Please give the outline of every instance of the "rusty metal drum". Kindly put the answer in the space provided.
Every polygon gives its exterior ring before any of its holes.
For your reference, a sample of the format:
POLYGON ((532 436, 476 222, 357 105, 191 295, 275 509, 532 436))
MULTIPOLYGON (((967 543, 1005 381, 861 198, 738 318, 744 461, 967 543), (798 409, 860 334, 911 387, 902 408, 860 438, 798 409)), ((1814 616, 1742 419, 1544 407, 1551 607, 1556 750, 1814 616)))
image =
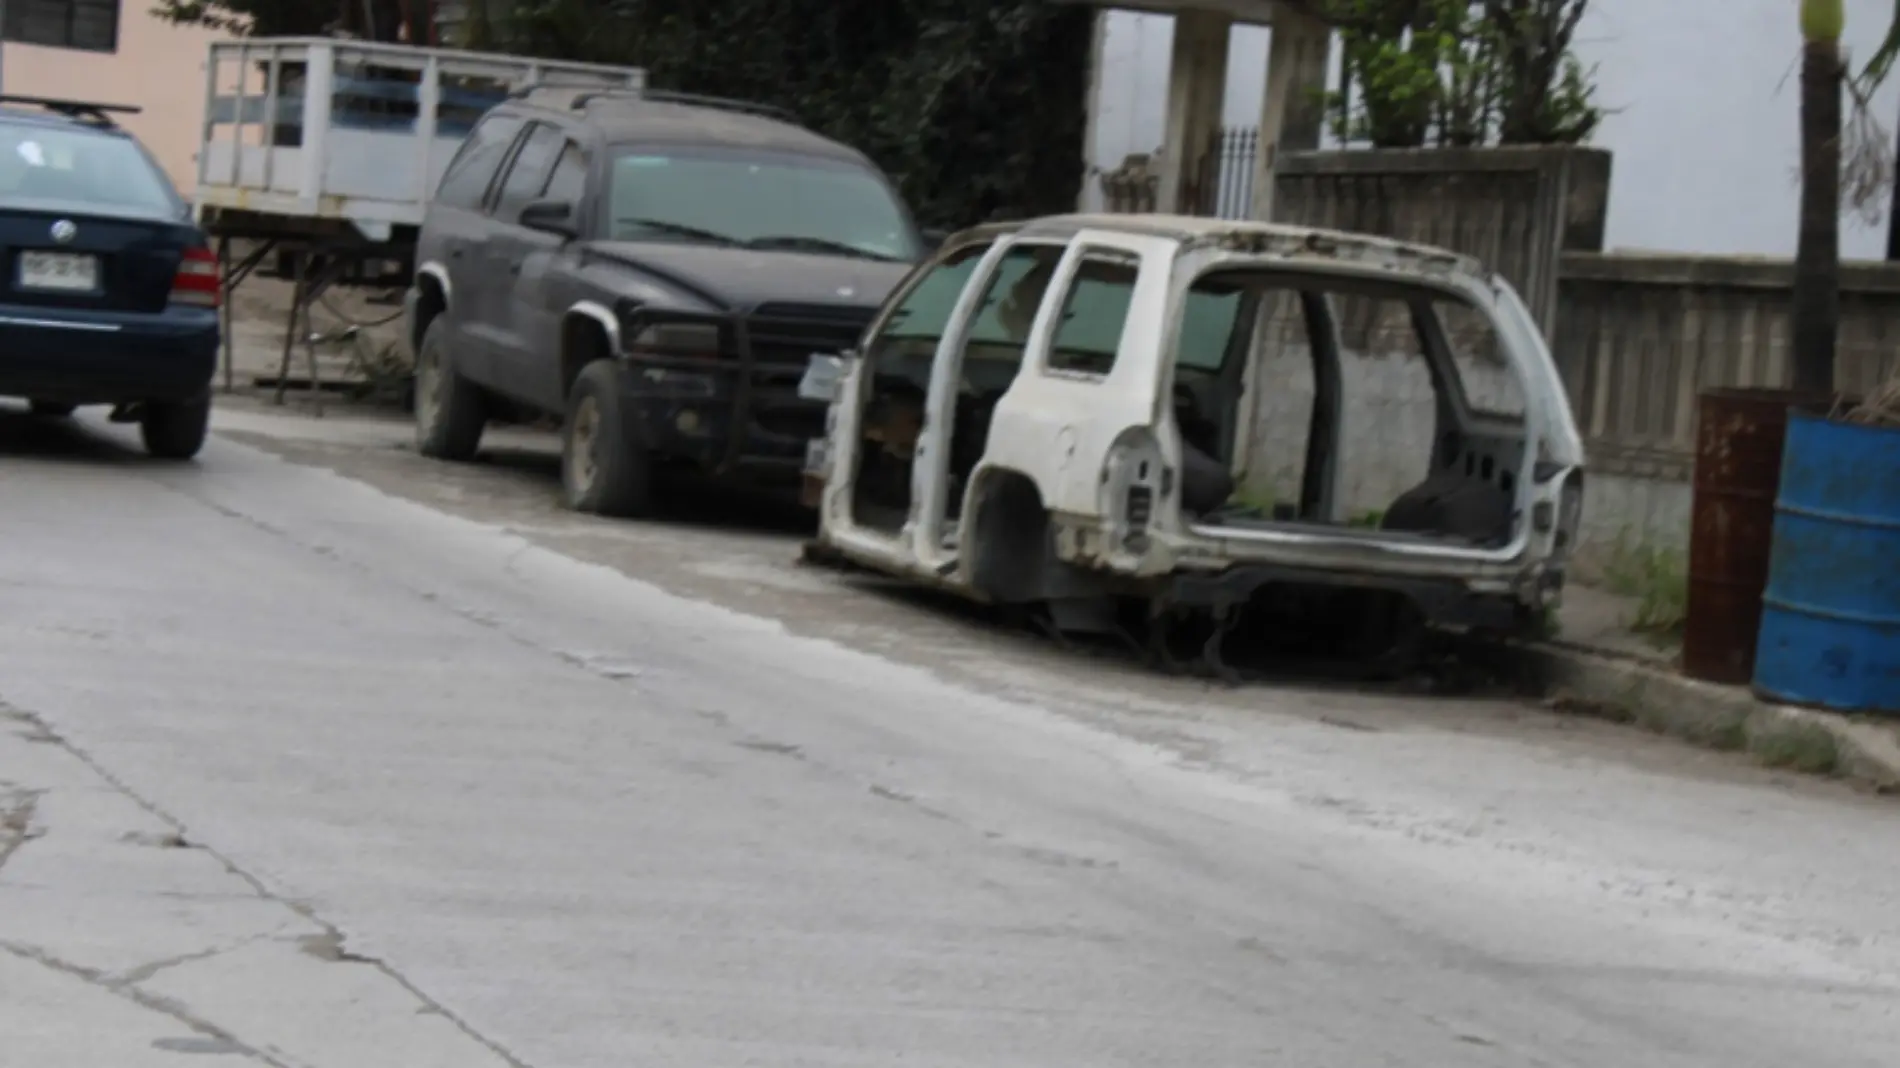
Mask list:
POLYGON ((1691 678, 1736 685, 1751 683, 1774 535, 1775 507, 1790 409, 1826 413, 1835 397, 1767 389, 1715 389, 1699 397, 1682 669, 1691 678))

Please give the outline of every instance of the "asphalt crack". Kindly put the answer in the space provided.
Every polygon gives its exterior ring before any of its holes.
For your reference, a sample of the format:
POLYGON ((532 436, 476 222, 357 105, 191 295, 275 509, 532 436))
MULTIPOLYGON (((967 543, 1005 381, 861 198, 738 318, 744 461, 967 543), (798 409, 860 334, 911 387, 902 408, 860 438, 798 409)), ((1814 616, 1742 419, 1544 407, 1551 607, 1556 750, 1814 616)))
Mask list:
POLYGON ((40 837, 43 832, 32 825, 43 790, 11 790, 11 797, 0 810, 0 870, 4 868, 18 850, 28 842, 40 837))
POLYGON ((333 929, 328 930, 299 939, 299 950, 312 957, 329 962, 363 964, 381 967, 381 961, 345 950, 343 937, 333 929))
MULTIPOLYGON (((385 961, 344 951, 345 932, 317 914, 310 906, 280 895, 221 851, 190 836, 183 822, 135 790, 85 750, 50 728, 41 717, 0 700, 0 715, 26 723, 49 743, 58 745, 109 786, 172 830, 168 839, 211 856, 230 875, 245 884, 257 898, 277 904, 319 930, 302 942, 304 950, 321 959, 372 966, 430 1011, 446 1019, 465 1036, 485 1048, 510 1068, 532 1068, 527 1062, 482 1033, 385 961)), ((126 977, 144 972, 139 983, 160 971, 238 948, 234 945, 154 962, 120 976, 110 976, 60 959, 29 945, 0 941, 0 950, 86 980, 147 1008, 171 1016, 204 1035, 229 1044, 275 1068, 296 1068, 246 1045, 213 1024, 194 1017, 187 1008, 142 990, 126 977)), ((38 792, 18 795, 30 799, 0 811, 0 824, 13 825, 15 813, 26 812, 29 820, 38 792)), ((32 834, 10 835, 0 847, 0 865, 32 834)))
POLYGON ((274 1068, 297 1068, 273 1054, 243 1041, 221 1027, 192 1013, 188 1007, 146 991, 122 977, 115 977, 59 958, 36 947, 19 943, 0 941, 0 951, 79 980, 149 1011, 165 1016, 201 1036, 215 1041, 231 1052, 239 1053, 274 1068))
MULTIPOLYGON (((330 547, 301 538, 293 532, 240 509, 200 495, 163 480, 156 485, 213 512, 364 576, 374 577, 381 585, 442 609, 464 621, 491 632, 524 649, 555 658, 594 675, 640 689, 644 669, 636 665, 613 663, 542 644, 508 627, 503 619, 451 601, 437 592, 393 576, 378 574, 361 562, 330 547)), ((529 539, 511 534, 518 542, 506 560, 507 572, 517 576, 518 558, 539 547, 529 539)))
POLYGON ((234 942, 205 949, 163 958, 134 967, 111 978, 113 982, 134 986, 147 982, 156 976, 171 969, 220 957, 282 934, 285 924, 271 931, 251 935, 234 942))
MULTIPOLYGON (((220 515, 363 575, 374 575, 381 584, 432 605, 530 651, 555 658, 581 670, 642 692, 649 689, 640 669, 617 670, 621 665, 541 643, 509 627, 506 621, 452 601, 436 591, 406 581, 400 577, 376 574, 363 562, 240 509, 163 482, 166 489, 220 515)), ((986 843, 1001 844, 1040 863, 1062 867, 1116 870, 1117 862, 1078 856, 1007 840, 1003 833, 985 830, 943 809, 936 808, 907 793, 864 778, 817 758, 801 746, 748 735, 735 741, 740 748, 800 761, 819 773, 859 785, 872 796, 904 806, 927 818, 943 821, 971 833, 986 843)), ((539 546, 517 532, 507 531, 518 542, 505 559, 505 571, 518 576, 518 559, 539 546)), ((700 709, 695 714, 729 731, 734 729, 728 717, 715 711, 700 709)), ((515 1065, 520 1064, 503 1049, 471 1030, 467 1032, 515 1065)), ((1192 767, 1192 756, 1182 762, 1192 767)))

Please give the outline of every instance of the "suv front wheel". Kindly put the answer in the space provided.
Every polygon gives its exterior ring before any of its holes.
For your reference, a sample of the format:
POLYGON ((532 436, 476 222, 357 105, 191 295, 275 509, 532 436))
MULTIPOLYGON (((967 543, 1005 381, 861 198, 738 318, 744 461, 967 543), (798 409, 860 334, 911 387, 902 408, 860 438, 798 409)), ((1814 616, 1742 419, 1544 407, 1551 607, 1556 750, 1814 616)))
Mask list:
POLYGON ((598 360, 584 367, 571 389, 563 432, 562 480, 565 503, 575 511, 614 517, 636 517, 650 514, 654 505, 653 466, 650 454, 640 446, 636 429, 630 425, 623 401, 623 370, 609 360, 598 360))
POLYGON ((487 420, 486 404, 481 389, 458 372, 447 343, 448 326, 440 314, 428 323, 417 351, 414 388, 417 448, 424 457, 463 462, 475 458, 487 420))

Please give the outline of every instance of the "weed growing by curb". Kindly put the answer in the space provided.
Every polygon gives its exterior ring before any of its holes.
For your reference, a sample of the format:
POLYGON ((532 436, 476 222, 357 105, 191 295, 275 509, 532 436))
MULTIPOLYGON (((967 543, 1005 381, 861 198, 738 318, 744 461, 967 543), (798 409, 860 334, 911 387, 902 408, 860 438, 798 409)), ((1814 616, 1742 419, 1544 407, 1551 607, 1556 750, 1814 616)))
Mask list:
POLYGON ((1679 637, 1686 619, 1688 579, 1686 553, 1680 550, 1632 540, 1627 530, 1618 534, 1610 549, 1602 572, 1606 585, 1611 592, 1637 601, 1636 615, 1629 623, 1633 630, 1664 637, 1679 637))
POLYGON ((1751 718, 1747 749, 1767 766, 1820 775, 1832 775, 1838 772, 1841 759, 1837 741, 1825 728, 1812 723, 1786 720, 1763 715, 1751 718))

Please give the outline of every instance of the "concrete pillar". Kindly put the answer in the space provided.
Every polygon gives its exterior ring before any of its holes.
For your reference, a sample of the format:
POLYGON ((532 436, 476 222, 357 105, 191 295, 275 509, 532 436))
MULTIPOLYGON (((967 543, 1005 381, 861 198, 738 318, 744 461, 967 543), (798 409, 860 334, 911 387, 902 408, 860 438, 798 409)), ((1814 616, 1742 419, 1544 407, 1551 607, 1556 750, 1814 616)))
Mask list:
POLYGON ((1183 12, 1176 16, 1157 192, 1157 211, 1190 214, 1200 214, 1202 164, 1220 126, 1226 83, 1228 44, 1232 19, 1224 14, 1197 10, 1183 12))
POLYGON ((1322 96, 1326 88, 1331 40, 1329 27, 1283 3, 1274 11, 1266 80, 1259 124, 1259 147, 1255 156, 1250 213, 1255 220, 1272 221, 1274 206, 1274 184, 1278 158, 1285 153, 1318 149, 1326 115, 1322 96))
POLYGON ((1100 185, 1100 177, 1093 159, 1099 142, 1103 103, 1101 85, 1104 67, 1109 9, 1099 8, 1093 10, 1093 25, 1085 93, 1085 126, 1081 160, 1083 180, 1078 193, 1077 211, 1084 212, 1096 210, 1104 201, 1100 185))

